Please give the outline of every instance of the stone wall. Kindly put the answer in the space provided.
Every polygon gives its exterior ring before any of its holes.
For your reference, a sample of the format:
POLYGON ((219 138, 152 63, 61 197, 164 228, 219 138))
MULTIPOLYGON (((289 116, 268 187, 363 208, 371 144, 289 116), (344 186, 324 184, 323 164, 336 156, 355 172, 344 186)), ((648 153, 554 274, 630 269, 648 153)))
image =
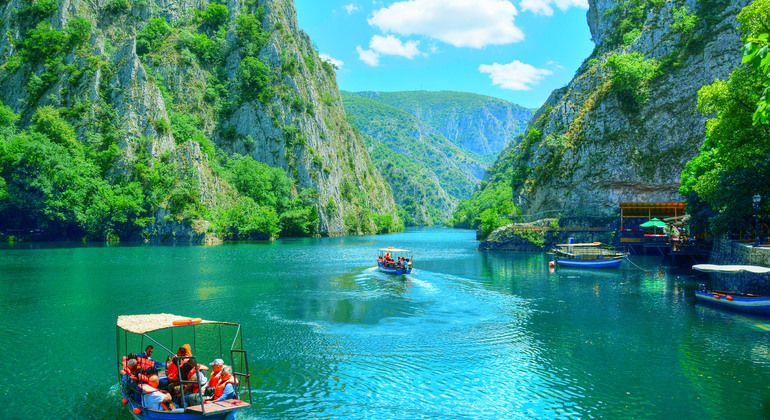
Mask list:
MULTIPOLYGON (((715 241, 709 261, 712 264, 735 265, 753 265, 770 267, 770 248, 766 247, 756 248, 748 244, 732 241, 725 238, 720 238, 715 241)), ((745 273, 737 274, 709 274, 710 287, 718 290, 733 291, 766 295, 770 295, 770 275, 761 275, 745 273)))

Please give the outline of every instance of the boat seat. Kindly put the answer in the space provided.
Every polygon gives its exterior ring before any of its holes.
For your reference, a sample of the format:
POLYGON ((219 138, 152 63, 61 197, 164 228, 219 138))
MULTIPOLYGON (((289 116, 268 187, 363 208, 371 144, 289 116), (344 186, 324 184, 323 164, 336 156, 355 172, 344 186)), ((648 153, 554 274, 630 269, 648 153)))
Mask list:
MULTIPOLYGON (((243 401, 234 399, 229 400, 206 402, 205 405, 205 411, 206 415, 217 413, 224 413, 249 406, 249 404, 243 401)), ((197 405, 193 406, 188 406, 186 410, 188 412, 192 412, 201 413, 202 411, 201 405, 197 405)))

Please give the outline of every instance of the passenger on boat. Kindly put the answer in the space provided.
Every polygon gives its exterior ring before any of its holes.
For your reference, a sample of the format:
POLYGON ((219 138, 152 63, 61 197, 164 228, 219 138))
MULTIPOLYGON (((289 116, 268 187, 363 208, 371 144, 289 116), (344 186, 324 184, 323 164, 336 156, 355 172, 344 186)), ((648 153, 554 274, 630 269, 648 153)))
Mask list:
POLYGON ((220 374, 220 378, 217 385, 216 385, 214 393, 210 400, 217 401, 222 401, 230 399, 236 399, 237 395, 235 389, 236 380, 232 373, 232 368, 229 366, 224 366, 220 374))
POLYGON ((206 387, 205 392, 205 396, 213 396, 216 387, 220 379, 220 376, 224 366, 224 361, 221 359, 216 359, 209 364, 212 366, 212 372, 206 387))
POLYGON ((128 358, 125 363, 124 368, 121 372, 124 376, 129 378, 137 382, 146 382, 148 377, 145 372, 145 369, 142 369, 138 360, 135 355, 132 354, 126 357, 128 358))
POLYGON ((152 361, 154 369, 163 369, 167 366, 165 363, 153 360, 151 356, 154 351, 154 346, 148 345, 144 352, 137 354, 137 357, 152 361))
POLYGON ((158 389, 159 383, 159 378, 157 375, 153 375, 148 378, 148 383, 140 385, 142 392, 142 405, 148 409, 160 411, 166 411, 173 410, 174 408, 171 395, 168 393, 158 389))
POLYGON ((122 374, 121 380, 130 397, 138 400, 141 395, 139 385, 147 380, 147 376, 144 375, 142 370, 138 366, 138 362, 134 354, 130 354, 123 358, 123 368, 120 373, 122 374))
MULTIPOLYGON (((194 383, 188 383, 184 385, 185 398, 188 405, 197 405, 201 403, 200 392, 200 387, 206 385, 207 379, 203 371, 208 369, 206 365, 197 364, 197 381, 194 383)), ((196 381, 196 365, 192 359, 190 359, 180 368, 181 375, 187 381, 196 381)))
POLYGON ((177 361, 179 366, 180 366, 187 362, 187 361, 192 355, 189 343, 179 347, 176 354, 169 362, 167 366, 167 376, 170 382, 179 382, 179 375, 177 361))

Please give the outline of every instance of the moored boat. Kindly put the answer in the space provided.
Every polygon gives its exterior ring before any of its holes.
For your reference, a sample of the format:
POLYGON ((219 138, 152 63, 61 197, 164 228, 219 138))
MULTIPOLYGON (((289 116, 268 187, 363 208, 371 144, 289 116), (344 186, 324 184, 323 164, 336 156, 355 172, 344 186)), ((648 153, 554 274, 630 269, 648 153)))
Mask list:
POLYGON ((560 266, 578 268, 619 268, 622 262, 628 255, 628 253, 616 250, 610 247, 604 245, 600 242, 594 242, 592 243, 580 243, 558 244, 553 249, 556 264, 560 266))
MULTIPOLYGON (((763 296, 754 294, 733 292, 732 291, 710 290, 702 283, 695 293, 696 301, 725 309, 765 316, 770 316, 770 296, 763 296)), ((744 265, 725 265, 700 264, 692 266, 693 270, 710 273, 748 273, 761 275, 770 273, 770 268, 758 266, 744 265)))
POLYGON ((122 402, 136 419, 190 420, 195 419, 234 419, 236 412, 251 405, 240 399, 241 393, 246 393, 251 400, 250 378, 246 353, 242 348, 243 339, 240 324, 229 322, 211 321, 168 314, 149 314, 145 315, 122 315, 118 317, 116 330, 117 336, 117 365, 121 391, 123 398, 122 402), (168 393, 171 387, 162 385, 157 388, 151 386, 146 379, 158 374, 163 385, 169 382, 165 374, 166 364, 153 361, 148 353, 140 353, 146 350, 148 345, 152 345, 159 353, 169 355, 168 364, 175 363, 176 372, 184 372, 183 365, 190 361, 192 380, 179 379, 178 394, 175 406, 168 406, 160 411, 144 405, 146 394, 153 392, 168 393), (214 360, 222 364, 226 359, 233 378, 227 381, 234 389, 234 399, 226 395, 221 399, 208 401, 205 394, 206 383, 200 375, 206 368, 203 361, 214 360), (127 366, 132 358, 143 361, 138 364, 146 368, 127 372, 127 366), (180 351, 185 347, 191 351, 182 358, 172 356, 180 354, 173 351, 178 345, 180 351))
POLYGON ((413 260, 412 251, 404 249, 400 249, 392 247, 380 248, 377 261, 378 270, 384 273, 398 275, 410 274, 413 266, 413 260))

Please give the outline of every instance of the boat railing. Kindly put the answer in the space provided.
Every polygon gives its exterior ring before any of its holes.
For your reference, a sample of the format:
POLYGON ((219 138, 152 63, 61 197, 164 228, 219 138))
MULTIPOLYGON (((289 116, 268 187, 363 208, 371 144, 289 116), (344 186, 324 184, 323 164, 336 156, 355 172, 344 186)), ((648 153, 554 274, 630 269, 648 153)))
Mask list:
POLYGON ((206 410, 203 398, 203 388, 200 383, 200 372, 198 366, 197 359, 195 356, 185 357, 185 359, 192 361, 195 374, 194 380, 188 380, 183 378, 181 374, 181 369, 180 358, 178 357, 173 360, 177 367, 177 371, 179 374, 180 389, 181 395, 180 400, 184 409, 187 409, 188 405, 185 396, 185 385, 190 385, 197 384, 199 398, 202 414, 206 416, 206 410))
MULTIPOLYGON (((241 349, 230 349, 231 359, 231 366, 236 366, 235 361, 235 356, 238 355, 241 357, 244 363, 245 372, 241 372, 233 371, 233 375, 238 379, 241 378, 245 379, 249 399, 249 403, 252 404, 252 395, 250 381, 250 373, 246 351, 241 349)), ((237 379, 236 383, 236 387, 239 388, 241 381, 237 379)), ((238 396, 241 395, 237 392, 238 396)))

